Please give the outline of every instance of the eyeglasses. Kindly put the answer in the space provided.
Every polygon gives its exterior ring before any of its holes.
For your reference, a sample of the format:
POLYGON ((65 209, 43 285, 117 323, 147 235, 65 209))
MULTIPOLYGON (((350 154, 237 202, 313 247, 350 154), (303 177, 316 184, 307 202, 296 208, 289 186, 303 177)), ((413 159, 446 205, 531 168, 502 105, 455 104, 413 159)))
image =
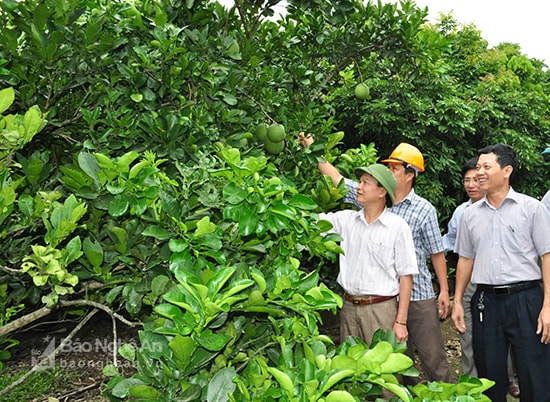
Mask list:
POLYGON ((462 180, 463 184, 467 185, 471 183, 475 183, 474 184, 478 183, 478 179, 476 178, 465 178, 462 180))

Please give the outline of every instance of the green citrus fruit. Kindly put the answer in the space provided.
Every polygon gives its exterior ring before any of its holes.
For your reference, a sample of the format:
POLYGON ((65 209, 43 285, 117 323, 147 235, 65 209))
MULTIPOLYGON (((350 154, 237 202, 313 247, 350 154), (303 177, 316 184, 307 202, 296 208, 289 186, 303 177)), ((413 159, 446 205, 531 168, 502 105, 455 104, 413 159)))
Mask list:
POLYGON ((283 141, 285 138, 285 129, 283 125, 275 123, 275 124, 270 125, 267 129, 267 137, 270 141, 275 143, 283 141))
POLYGON ((370 90, 368 86, 364 83, 359 83, 355 88, 354 92, 356 97, 359 99, 363 100, 370 99, 370 90))
POLYGON ((269 140, 267 137, 264 143, 264 147, 267 152, 271 154, 276 155, 282 152, 285 146, 285 145, 284 141, 274 142, 269 140))
POLYGON ((261 142, 264 142, 266 138, 267 132, 267 124, 263 123, 259 123, 256 127, 255 131, 256 139, 261 142))

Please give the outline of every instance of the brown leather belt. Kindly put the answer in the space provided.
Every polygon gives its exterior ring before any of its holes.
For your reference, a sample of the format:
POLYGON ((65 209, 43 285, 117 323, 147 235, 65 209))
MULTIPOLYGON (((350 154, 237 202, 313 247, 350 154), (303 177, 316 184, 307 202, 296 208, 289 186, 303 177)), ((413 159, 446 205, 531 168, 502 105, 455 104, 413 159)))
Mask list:
POLYGON ((343 295, 344 299, 354 304, 361 305, 367 305, 374 304, 390 300, 395 298, 397 296, 354 296, 344 293, 343 295))

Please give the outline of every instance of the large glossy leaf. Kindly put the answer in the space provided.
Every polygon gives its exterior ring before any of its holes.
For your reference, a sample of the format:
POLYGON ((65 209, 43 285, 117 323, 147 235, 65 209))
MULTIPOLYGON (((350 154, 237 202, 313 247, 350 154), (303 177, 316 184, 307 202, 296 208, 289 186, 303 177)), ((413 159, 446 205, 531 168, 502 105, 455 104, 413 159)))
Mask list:
POLYGON ((242 236, 248 236, 254 233, 258 226, 259 222, 259 218, 257 213, 256 208, 252 207, 246 209, 241 207, 238 218, 239 228, 239 234, 242 236))
POLYGON ((226 367, 217 372, 209 382, 206 400, 209 402, 225 402, 230 400, 228 396, 232 395, 236 388, 236 384, 233 380, 237 373, 234 367, 226 367))
POLYGON ((223 196, 224 200, 233 205, 239 204, 247 198, 248 192, 240 187, 236 183, 230 182, 224 186, 223 191, 223 196))

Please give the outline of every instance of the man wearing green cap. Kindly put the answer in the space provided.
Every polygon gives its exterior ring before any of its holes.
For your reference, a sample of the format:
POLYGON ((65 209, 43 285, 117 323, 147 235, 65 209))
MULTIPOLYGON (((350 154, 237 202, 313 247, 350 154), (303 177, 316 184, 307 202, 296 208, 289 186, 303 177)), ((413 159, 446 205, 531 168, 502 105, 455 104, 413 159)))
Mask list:
POLYGON ((330 232, 339 234, 343 239, 340 245, 346 254, 340 256, 339 272, 337 281, 344 291, 344 305, 340 314, 340 340, 344 342, 349 335, 358 336, 369 344, 376 329, 392 329, 399 341, 406 341, 408 337, 407 322, 412 285, 412 275, 418 273, 415 251, 412 234, 408 224, 404 219, 390 212, 387 207, 393 207, 396 184, 395 176, 385 165, 375 164, 366 167, 361 167, 354 170, 359 180, 356 202, 362 206, 362 210, 344 210, 330 213, 320 214, 320 218, 331 222, 333 226, 330 232))

